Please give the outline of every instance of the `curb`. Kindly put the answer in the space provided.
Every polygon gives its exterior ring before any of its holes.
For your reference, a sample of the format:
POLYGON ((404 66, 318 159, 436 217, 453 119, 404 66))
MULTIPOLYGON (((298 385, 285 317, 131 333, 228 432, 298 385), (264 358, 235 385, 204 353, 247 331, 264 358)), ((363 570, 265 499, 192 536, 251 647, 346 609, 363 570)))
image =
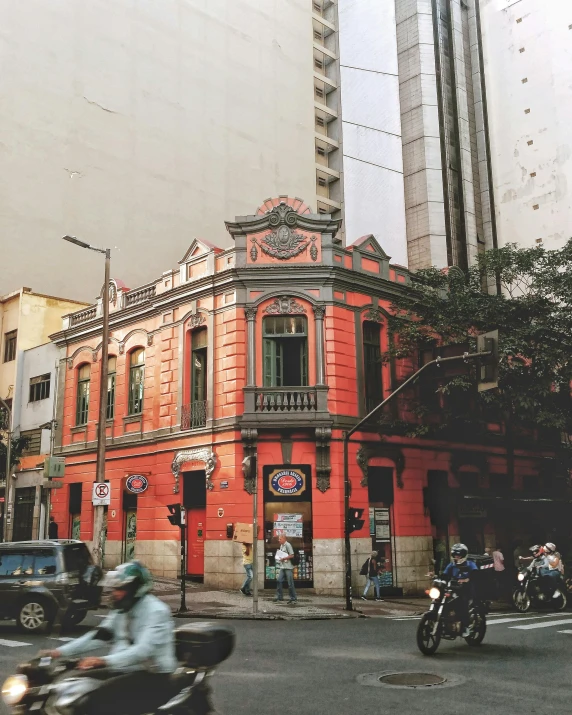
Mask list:
POLYGON ((307 615, 305 614, 295 615, 271 614, 225 613, 216 613, 201 611, 190 611, 188 610, 184 612, 174 611, 172 615, 176 618, 197 618, 208 619, 241 620, 282 620, 286 621, 297 620, 333 620, 346 619, 366 618, 368 617, 361 613, 354 615, 340 613, 307 615))

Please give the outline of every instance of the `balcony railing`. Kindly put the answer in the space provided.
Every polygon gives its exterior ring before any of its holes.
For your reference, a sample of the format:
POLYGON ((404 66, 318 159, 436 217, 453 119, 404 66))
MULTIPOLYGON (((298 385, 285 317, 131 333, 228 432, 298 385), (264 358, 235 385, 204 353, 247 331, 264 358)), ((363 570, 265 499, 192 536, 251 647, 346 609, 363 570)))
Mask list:
POLYGON ((317 408, 317 402, 316 389, 311 387, 305 388, 280 388, 271 387, 267 388, 257 388, 255 395, 255 412, 314 412, 317 408))
POLYGON ((206 425, 207 413, 207 401, 196 401, 188 405, 183 405, 181 413, 181 430, 189 430, 201 428, 206 425))
POLYGON ((153 285, 133 291, 125 294, 125 307, 129 307, 149 301, 155 296, 157 286, 153 285))
POLYGON ((70 315, 70 326, 75 326, 93 319, 97 317, 97 307, 93 306, 84 310, 74 313, 70 315))

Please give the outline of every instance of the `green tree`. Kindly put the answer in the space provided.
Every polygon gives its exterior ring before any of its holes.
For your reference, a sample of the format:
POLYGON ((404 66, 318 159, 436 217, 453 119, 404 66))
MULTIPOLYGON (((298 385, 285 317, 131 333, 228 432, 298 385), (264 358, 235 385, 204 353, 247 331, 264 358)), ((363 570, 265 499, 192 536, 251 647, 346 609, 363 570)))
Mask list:
MULTIPOLYGON (((28 446, 29 442, 29 438, 20 436, 11 440, 11 452, 10 457, 11 467, 15 466, 19 463, 24 452, 28 446)), ((7 434, 0 434, 0 478, 5 478, 6 474, 6 460, 7 434)))
MULTIPOLYGON (((547 250, 542 247, 523 249, 514 244, 484 253, 466 274, 456 268, 443 271, 435 269, 420 270, 414 275, 412 295, 398 300, 394 306, 395 316, 389 322, 395 339, 383 359, 413 359, 411 372, 417 368, 416 355, 429 345, 457 346, 458 351, 476 352, 476 335, 495 329, 499 329, 499 389, 479 393, 476 388, 476 364, 465 365, 461 370, 432 369, 444 373, 437 390, 443 396, 438 421, 430 419, 429 408, 420 397, 422 390, 410 391, 406 398, 408 408, 417 418, 405 429, 411 434, 463 433, 477 438, 484 433, 492 414, 504 425, 508 437, 513 427, 534 426, 559 435, 572 433, 572 406, 570 396, 572 377, 572 239, 560 250, 547 250), (482 288, 488 286, 499 286, 500 292, 488 292, 482 288)), ((397 420, 385 417, 385 426, 397 424, 397 420)))

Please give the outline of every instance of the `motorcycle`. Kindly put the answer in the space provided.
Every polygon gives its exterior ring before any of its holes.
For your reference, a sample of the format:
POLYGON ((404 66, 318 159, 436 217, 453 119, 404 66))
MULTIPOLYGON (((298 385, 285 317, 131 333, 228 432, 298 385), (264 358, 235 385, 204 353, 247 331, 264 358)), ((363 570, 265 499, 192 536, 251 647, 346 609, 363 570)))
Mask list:
MULTIPOLYGON (((175 630, 177 659, 180 664, 171 679, 171 685, 165 702, 151 715, 215 715, 210 700, 211 691, 210 680, 216 666, 228 658, 234 649, 235 639, 234 631, 226 626, 209 623, 192 623, 175 630)), ((38 657, 18 666, 17 674, 9 677, 2 686, 2 698, 15 715, 25 715, 32 712, 36 715, 68 715, 76 710, 81 713, 81 699, 101 686, 102 679, 87 675, 78 678, 71 673, 80 661, 38 657)))
MULTIPOLYGON (((423 615, 417 630, 417 644, 420 651, 425 655, 433 655, 438 649, 441 639, 452 640, 462 636, 462 628, 456 604, 459 598, 459 585, 457 580, 453 579, 449 581, 434 579, 432 587, 427 593, 432 600, 430 609, 423 615)), ((469 626, 470 634, 464 639, 469 646, 477 646, 482 642, 485 636, 487 626, 486 621, 487 605, 485 601, 474 600, 469 609, 469 626)))
POLYGON ((555 584, 555 587, 547 590, 549 583, 541 578, 536 569, 532 565, 521 569, 517 575, 518 583, 513 593, 513 603, 517 611, 524 613, 530 610, 531 606, 548 606, 553 610, 562 610, 567 606, 566 589, 566 584, 561 576, 555 584))

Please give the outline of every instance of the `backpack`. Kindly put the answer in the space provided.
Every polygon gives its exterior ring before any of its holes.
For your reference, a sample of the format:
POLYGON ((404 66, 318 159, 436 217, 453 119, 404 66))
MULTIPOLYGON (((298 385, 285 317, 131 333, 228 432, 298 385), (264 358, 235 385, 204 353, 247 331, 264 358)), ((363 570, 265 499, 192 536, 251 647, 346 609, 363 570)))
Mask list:
POLYGON ((369 575, 369 564, 371 559, 369 557, 363 564, 360 570, 359 575, 360 575, 364 576, 369 575))

